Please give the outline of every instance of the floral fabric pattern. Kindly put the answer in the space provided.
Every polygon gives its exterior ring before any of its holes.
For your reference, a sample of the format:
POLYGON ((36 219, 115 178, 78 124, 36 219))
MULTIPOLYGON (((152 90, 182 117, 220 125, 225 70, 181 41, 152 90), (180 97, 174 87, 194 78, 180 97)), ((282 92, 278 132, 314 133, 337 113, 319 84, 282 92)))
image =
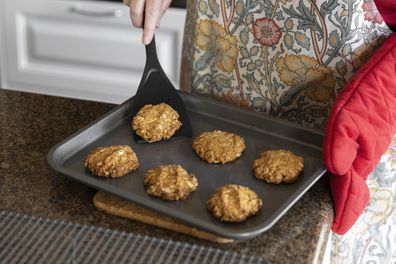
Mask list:
POLYGON ((376 7, 374 2, 372 1, 374 0, 366 0, 363 4, 362 6, 364 14, 364 19, 368 21, 372 21, 379 24, 383 23, 383 19, 380 14, 376 7))
POLYGON ((213 58, 216 67, 223 71, 228 73, 232 72, 237 59, 238 53, 237 42, 236 37, 225 33, 223 26, 222 28, 218 23, 208 20, 202 20, 197 26, 196 30, 197 34, 195 41, 196 46, 204 51, 203 59, 199 62, 197 62, 197 68, 204 68, 205 66, 198 63, 204 63, 208 60, 210 60, 213 58))
POLYGON ((333 98, 334 94, 333 88, 336 82, 333 75, 333 71, 330 67, 318 64, 316 60, 311 57, 304 55, 299 56, 295 55, 286 55, 283 57, 279 58, 276 64, 276 69, 282 82, 289 86, 304 86, 306 87, 304 92, 307 97, 313 101, 320 103, 326 103, 333 98))
POLYGON ((262 45, 271 47, 272 46, 278 43, 280 38, 282 34, 279 27, 278 27, 274 21, 275 20, 264 18, 260 18, 262 19, 257 19, 253 25, 253 34, 255 39, 262 45))
POLYGON ((373 0, 194 0, 188 2, 188 11, 183 53, 181 87, 185 90, 204 95, 307 126, 324 130, 334 98, 351 77, 367 60, 384 37, 390 32, 376 8, 373 0))

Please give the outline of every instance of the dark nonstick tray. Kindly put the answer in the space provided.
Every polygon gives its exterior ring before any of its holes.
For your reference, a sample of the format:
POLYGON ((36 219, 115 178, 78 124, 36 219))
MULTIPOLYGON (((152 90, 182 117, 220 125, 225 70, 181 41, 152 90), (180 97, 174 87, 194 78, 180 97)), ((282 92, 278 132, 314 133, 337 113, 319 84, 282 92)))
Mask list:
POLYGON ((256 236, 270 228, 326 171, 322 159, 322 147, 323 135, 315 131, 257 113, 245 110, 204 97, 180 92, 190 118, 194 137, 202 132, 217 129, 235 133, 245 138, 246 148, 241 157, 230 163, 222 165, 209 164, 199 158, 191 148, 192 139, 184 139, 148 144, 137 144, 133 139, 131 128, 132 117, 129 112, 133 103, 133 98, 116 107, 111 111, 54 147, 48 155, 48 161, 52 168, 81 183, 111 193, 188 224, 224 237, 236 239, 247 239, 256 236), (221 222, 214 218, 206 208, 206 200, 217 188, 230 183, 244 185, 254 190, 264 202, 260 212, 243 223, 234 224, 221 222), (146 194, 143 182, 145 170, 163 164, 179 164, 198 178, 198 188, 185 201, 164 201, 146 194), (111 179, 93 176, 84 168, 84 159, 91 150, 97 147, 127 143, 136 151, 141 166, 135 171, 119 179, 111 179), (252 174, 252 162, 265 149, 287 149, 304 157, 304 170, 298 181, 292 184, 284 184, 276 185, 257 180, 252 174))

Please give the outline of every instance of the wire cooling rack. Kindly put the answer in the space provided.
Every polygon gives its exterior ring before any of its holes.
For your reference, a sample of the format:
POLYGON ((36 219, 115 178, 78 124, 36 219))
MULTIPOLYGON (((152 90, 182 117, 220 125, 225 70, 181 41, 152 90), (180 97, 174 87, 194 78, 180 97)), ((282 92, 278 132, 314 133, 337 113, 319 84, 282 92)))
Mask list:
POLYGON ((165 263, 169 264, 180 263, 225 263, 229 264, 238 263, 268 263, 265 259, 214 248, 162 239, 130 233, 61 221, 5 211, 0 211, 0 263, 100 263, 165 263))

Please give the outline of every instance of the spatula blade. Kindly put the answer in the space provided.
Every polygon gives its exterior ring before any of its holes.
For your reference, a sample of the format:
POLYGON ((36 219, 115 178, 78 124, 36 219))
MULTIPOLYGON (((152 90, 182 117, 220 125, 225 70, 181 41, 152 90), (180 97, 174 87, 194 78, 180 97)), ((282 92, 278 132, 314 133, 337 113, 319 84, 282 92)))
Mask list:
MULTIPOLYGON (((140 85, 134 99, 132 110, 131 111, 133 118, 141 108, 148 104, 154 104, 166 103, 178 112, 180 122, 181 120, 182 126, 170 139, 171 140, 183 138, 191 138, 192 136, 191 128, 188 116, 183 102, 179 94, 162 69, 157 58, 155 48, 155 39, 146 47, 147 59, 146 65, 140 85)), ((134 132, 134 138, 137 143, 147 142, 144 140, 134 132)))

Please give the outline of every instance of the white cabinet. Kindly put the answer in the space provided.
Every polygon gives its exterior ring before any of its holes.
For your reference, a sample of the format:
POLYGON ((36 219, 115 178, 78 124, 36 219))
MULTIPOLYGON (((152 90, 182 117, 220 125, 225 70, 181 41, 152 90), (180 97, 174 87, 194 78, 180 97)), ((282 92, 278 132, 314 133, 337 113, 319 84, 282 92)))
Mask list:
MULTIPOLYGON (((1 76, 3 88, 92 100, 119 103, 132 96, 136 91, 141 77, 145 62, 145 52, 144 47, 141 43, 141 30, 132 27, 129 15, 129 9, 121 3, 98 1, 42 0, 0 0, 0 25, 2 32, 0 40, 1 57, 1 76)), ((185 10, 170 8, 161 22, 161 28, 156 31, 158 56, 165 71, 173 83, 178 87, 180 61, 185 15, 185 10)))

